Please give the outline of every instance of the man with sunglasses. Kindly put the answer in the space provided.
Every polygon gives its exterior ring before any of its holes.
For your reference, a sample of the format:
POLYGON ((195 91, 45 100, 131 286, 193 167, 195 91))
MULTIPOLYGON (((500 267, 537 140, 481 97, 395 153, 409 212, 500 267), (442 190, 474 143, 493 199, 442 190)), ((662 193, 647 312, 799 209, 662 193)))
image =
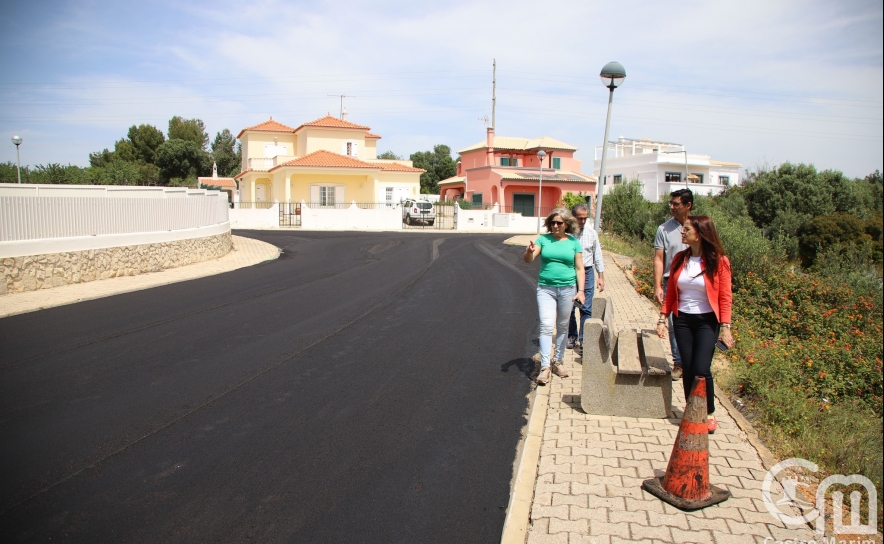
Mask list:
POLYGON ((585 297, 583 305, 578 302, 574 305, 580 312, 580 325, 578 330, 577 321, 574 311, 570 312, 569 329, 568 347, 582 352, 583 331, 586 320, 592 318, 592 307, 595 288, 595 275, 598 274, 598 286, 599 292, 603 291, 605 286, 604 275, 604 265, 601 247, 598 237, 593 228, 586 228, 589 211, 586 204, 575 204, 570 210, 577 221, 579 232, 575 236, 580 242, 585 273, 584 292, 585 297))
MULTIPOLYGON (((666 295, 666 289, 673 257, 679 252, 689 247, 682 242, 681 229, 684 222, 691 213, 693 202, 693 192, 688 189, 681 189, 670 193, 669 206, 672 217, 657 228, 654 243, 655 252, 654 261, 654 287, 656 300, 662 305, 666 295)), ((669 336, 673 360, 672 379, 677 380, 681 379, 683 371, 680 356, 676 342, 670 314, 669 318, 669 336)))

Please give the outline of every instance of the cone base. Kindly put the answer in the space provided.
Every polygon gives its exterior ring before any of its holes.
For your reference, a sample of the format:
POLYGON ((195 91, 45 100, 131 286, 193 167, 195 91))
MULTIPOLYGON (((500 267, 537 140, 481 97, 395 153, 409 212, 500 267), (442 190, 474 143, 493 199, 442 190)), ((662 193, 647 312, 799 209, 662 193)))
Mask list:
POLYGON ((662 485, 662 478, 654 478, 643 481, 641 488, 667 503, 680 509, 686 511, 693 511, 726 501, 731 495, 730 491, 710 485, 711 497, 700 500, 689 500, 681 498, 671 494, 664 489, 662 485))

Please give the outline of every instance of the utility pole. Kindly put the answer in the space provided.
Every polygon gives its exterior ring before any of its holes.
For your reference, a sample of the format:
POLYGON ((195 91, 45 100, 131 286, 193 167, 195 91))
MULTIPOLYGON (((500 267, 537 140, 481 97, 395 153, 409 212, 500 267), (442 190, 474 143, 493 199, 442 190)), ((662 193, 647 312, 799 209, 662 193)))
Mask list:
POLYGON ((340 99, 340 109, 339 118, 343 119, 343 99, 349 97, 354 97, 356 96, 341 94, 342 95, 330 94, 327 96, 334 97, 339 97, 340 99))
POLYGON ((493 59, 493 63, 492 100, 492 111, 491 128, 496 129, 495 117, 496 111, 496 59, 493 59))

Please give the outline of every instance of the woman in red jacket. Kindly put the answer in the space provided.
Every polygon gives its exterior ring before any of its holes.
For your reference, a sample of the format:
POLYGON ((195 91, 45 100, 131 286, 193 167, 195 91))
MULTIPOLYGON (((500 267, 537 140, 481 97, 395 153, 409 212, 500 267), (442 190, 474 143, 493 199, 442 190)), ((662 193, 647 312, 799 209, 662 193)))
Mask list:
POLYGON ((682 357, 685 398, 689 397, 695 376, 705 377, 707 392, 708 430, 711 434, 718 428, 714 413, 714 389, 711 372, 711 364, 717 338, 730 348, 734 342, 731 332, 731 314, 732 300, 730 263, 725 254, 713 223, 708 216, 692 216, 687 218, 682 227, 682 242, 690 247, 674 256, 664 303, 657 326, 657 334, 661 339, 665 336, 666 318, 670 313, 674 313, 673 324, 677 345, 682 357))

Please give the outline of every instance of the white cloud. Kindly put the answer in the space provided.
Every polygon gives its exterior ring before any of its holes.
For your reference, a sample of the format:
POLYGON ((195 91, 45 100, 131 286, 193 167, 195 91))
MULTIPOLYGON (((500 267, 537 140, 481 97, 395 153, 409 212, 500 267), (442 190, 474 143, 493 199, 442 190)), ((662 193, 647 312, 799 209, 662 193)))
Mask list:
MULTIPOLYGON (((843 4, 820 2, 688 2, 678 3, 555 1, 539 5, 527 1, 434 3, 378 2, 353 4, 267 1, 255 3, 215 2, 181 6, 172 3, 136 14, 151 20, 170 20, 170 25, 140 30, 118 17, 132 17, 133 11, 120 10, 103 24, 116 24, 110 38, 103 38, 90 20, 102 6, 88 5, 68 12, 66 46, 82 41, 81 50, 68 53, 119 56, 120 62, 91 66, 89 74, 61 69, 53 81, 86 83, 83 92, 40 90, 71 106, 0 102, 0 126, 8 131, 25 124, 60 138, 92 143, 118 129, 104 147, 123 135, 126 127, 150 118, 163 130, 170 115, 200 116, 213 133, 228 126, 234 133, 271 115, 291 126, 338 110, 338 100, 326 95, 346 93, 350 119, 368 124, 384 136, 379 147, 405 154, 443 142, 456 149, 482 139, 484 130, 479 118, 490 113, 490 59, 498 59, 498 133, 531 136, 547 134, 578 146, 585 161, 602 139, 607 94, 595 75, 605 62, 617 59, 627 67, 627 83, 616 92, 612 134, 683 142, 691 149, 752 167, 757 162, 803 161, 861 176, 882 164, 882 11, 879 3, 843 4), (72 116, 89 121, 74 126, 64 121, 72 116), (113 88, 112 81, 125 81, 127 89, 113 88), (33 117, 53 117, 42 124, 33 117)), ((85 162, 86 143, 57 159, 50 148, 40 161, 85 162)), ((43 44, 36 55, 69 54, 43 44)), ((0 87, 0 100, 16 100, 6 87, 0 87)), ((0 160, 9 160, 10 150, 3 147, 0 160)))

